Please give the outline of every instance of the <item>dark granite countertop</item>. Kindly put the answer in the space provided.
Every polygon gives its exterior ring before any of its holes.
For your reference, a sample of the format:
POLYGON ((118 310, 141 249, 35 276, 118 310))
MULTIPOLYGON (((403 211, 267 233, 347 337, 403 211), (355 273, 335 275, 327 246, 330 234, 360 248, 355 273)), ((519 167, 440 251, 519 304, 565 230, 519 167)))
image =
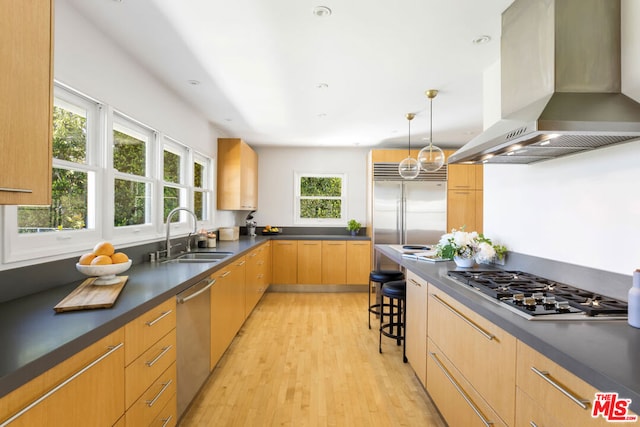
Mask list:
MULTIPOLYGON (((588 321, 530 321, 497 305, 448 277, 447 272, 457 268, 454 262, 440 262, 434 263, 403 258, 400 253, 385 245, 376 245, 375 249, 439 288, 469 308, 487 319, 593 386, 601 392, 618 392, 621 398, 633 399, 630 408, 636 413, 640 413, 640 329, 629 326, 626 320, 588 321)), ((592 401, 595 396, 588 396, 592 401)))
POLYGON ((0 397, 8 393, 129 322, 148 310, 172 297, 261 244, 273 239, 318 240, 370 240, 367 236, 331 235, 300 235, 270 235, 251 238, 244 236, 235 241, 218 241, 216 248, 197 250, 199 251, 232 252, 231 256, 218 262, 204 263, 134 263, 129 270, 121 274, 129 277, 127 282, 113 307, 106 309, 85 310, 56 313, 52 308, 78 286, 82 280, 5 302, 0 303, 0 340, 3 344, 3 349, 0 353, 0 397))

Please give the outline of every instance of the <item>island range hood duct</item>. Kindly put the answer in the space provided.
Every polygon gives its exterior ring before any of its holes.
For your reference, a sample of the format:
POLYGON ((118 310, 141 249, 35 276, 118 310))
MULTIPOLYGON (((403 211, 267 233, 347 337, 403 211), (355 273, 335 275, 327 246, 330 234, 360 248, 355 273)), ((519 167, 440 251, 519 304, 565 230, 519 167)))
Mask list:
POLYGON ((450 156, 449 163, 494 163, 527 164, 634 140, 640 138, 640 104, 621 93, 621 58, 620 37, 621 9, 619 0, 517 0, 502 14, 501 61, 502 119, 450 156))

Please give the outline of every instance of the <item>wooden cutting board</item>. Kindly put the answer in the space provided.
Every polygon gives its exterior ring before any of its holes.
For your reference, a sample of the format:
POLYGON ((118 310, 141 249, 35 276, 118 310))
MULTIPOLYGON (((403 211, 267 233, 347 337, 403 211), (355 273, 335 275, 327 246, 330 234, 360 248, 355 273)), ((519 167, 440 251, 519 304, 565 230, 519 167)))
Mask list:
POLYGON ((60 312, 100 308, 109 308, 114 304, 125 284, 129 276, 116 276, 121 281, 112 285, 92 285, 96 279, 95 277, 87 279, 53 308, 56 312, 60 312))

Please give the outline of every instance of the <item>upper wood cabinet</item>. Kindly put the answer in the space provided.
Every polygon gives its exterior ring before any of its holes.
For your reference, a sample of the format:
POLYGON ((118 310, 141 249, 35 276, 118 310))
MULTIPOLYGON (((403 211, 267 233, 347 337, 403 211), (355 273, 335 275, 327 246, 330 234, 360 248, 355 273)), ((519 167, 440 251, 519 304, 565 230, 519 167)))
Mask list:
POLYGON ((53 54, 53 6, 51 0, 16 1, 16 0, 0 2, 0 14, 2 21, 0 28, 0 61, 2 65, 0 118, 0 204, 30 204, 45 205, 51 203, 52 156, 53 54))
POLYGON ((237 138, 219 138, 218 143, 217 194, 217 208, 221 210, 255 210, 258 206, 258 158, 254 150, 242 140, 237 138))

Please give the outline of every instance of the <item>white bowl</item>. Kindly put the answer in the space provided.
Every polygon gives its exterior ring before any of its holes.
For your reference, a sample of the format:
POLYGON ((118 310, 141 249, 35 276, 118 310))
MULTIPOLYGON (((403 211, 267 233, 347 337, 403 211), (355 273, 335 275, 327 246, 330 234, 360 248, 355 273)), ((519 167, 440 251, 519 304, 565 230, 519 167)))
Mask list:
POLYGON ((103 265, 83 265, 76 263, 76 267, 78 271, 85 275, 99 277, 92 283, 95 285, 110 285, 118 283, 119 279, 115 276, 129 269, 132 264, 131 260, 126 261, 128 262, 123 263, 103 265))

